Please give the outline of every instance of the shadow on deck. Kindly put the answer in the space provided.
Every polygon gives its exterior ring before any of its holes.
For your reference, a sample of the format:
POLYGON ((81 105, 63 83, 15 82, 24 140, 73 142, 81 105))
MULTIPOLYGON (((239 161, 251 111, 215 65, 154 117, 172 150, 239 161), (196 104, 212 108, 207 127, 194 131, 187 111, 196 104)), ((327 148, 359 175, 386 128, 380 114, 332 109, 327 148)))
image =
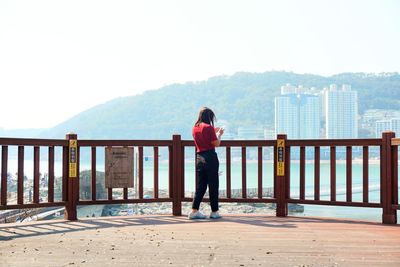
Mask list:
POLYGON ((318 218, 291 217, 281 218, 268 215, 264 216, 256 215, 235 215, 225 216, 218 220, 207 219, 203 220, 189 220, 184 216, 154 215, 146 216, 123 216, 111 217, 83 218, 78 221, 59 220, 39 221, 24 223, 20 223, 4 224, 0 226, 0 240, 7 240, 37 236, 65 233, 93 229, 122 228, 127 227, 168 225, 171 227, 178 227, 183 224, 204 223, 221 223, 238 224, 270 228, 297 228, 301 224, 325 224, 348 225, 353 227, 367 225, 377 227, 388 227, 378 223, 364 221, 344 220, 340 219, 318 218))
POLYGON ((32 222, 21 224, 5 224, 0 226, 0 245, 1 261, 8 266, 109 266, 113 265, 126 266, 285 266, 399 266, 400 258, 400 225, 391 226, 371 222, 317 218, 289 217, 283 218, 267 215, 245 215, 230 215, 218 220, 207 220, 189 221, 186 217, 164 216, 139 216, 84 218, 78 221, 59 220, 32 222))

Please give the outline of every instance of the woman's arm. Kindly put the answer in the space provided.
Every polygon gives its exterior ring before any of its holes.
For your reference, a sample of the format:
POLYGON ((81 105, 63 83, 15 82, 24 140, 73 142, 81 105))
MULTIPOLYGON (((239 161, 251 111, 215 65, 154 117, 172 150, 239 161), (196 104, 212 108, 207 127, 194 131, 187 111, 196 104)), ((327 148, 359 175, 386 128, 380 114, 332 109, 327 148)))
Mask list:
POLYGON ((216 140, 211 142, 211 144, 215 147, 219 147, 220 145, 221 139, 220 138, 216 140))
POLYGON ((211 142, 211 144, 215 147, 216 147, 220 146, 221 140, 221 138, 224 132, 224 129, 222 128, 217 128, 215 129, 216 131, 217 140, 211 142))

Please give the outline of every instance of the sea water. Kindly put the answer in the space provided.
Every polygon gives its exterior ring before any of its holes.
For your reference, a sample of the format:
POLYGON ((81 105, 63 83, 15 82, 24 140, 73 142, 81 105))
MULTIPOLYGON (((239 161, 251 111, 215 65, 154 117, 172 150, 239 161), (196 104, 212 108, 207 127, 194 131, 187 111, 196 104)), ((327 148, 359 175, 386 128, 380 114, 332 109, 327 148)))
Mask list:
MULTIPOLYGON (((317 216, 362 219, 377 221, 381 221, 382 212, 380 208, 367 208, 335 206, 315 205, 305 205, 304 213, 295 213, 299 216, 317 216)), ((379 163, 370 163, 368 167, 369 174, 368 179, 369 202, 376 203, 380 203, 380 167, 379 163)), ((352 198, 354 202, 362 202, 363 169, 361 162, 352 162, 352 198)), ((336 197, 337 201, 346 201, 346 162, 336 162, 336 197)), ((320 162, 320 200, 330 200, 330 162, 320 162)), ((184 172, 185 196, 191 197, 195 188, 195 166, 194 159, 185 161, 184 172)), ((290 197, 295 199, 299 198, 300 178, 300 164, 294 160, 290 167, 290 197)), ((247 161, 246 166, 246 188, 255 190, 258 186, 258 163, 255 161, 247 161)), ((314 199, 314 166, 313 162, 307 162, 305 168, 305 198, 310 200, 314 199)), ((240 160, 232 160, 231 165, 231 186, 232 190, 241 190, 242 186, 242 165, 240 160)), ((151 158, 144 161, 143 169, 144 179, 144 188, 154 188, 154 163, 151 158)), ((263 188, 273 188, 273 163, 270 161, 263 161, 262 166, 262 182, 263 188)), ((169 166, 167 161, 159 161, 159 190, 168 190, 169 166)), ((226 163, 220 160, 220 190, 226 190, 226 163)), ((33 160, 24 160, 24 173, 28 179, 32 179, 33 175, 33 160)), ((17 160, 9 159, 8 164, 8 172, 15 175, 17 171, 17 160)), ((62 163, 59 161, 55 161, 55 176, 61 176, 62 172, 62 163)), ((48 172, 48 161, 44 160, 40 162, 40 172, 43 174, 48 172)), ((90 170, 90 162, 88 161, 81 161, 80 170, 90 170)), ((96 167, 98 171, 104 171, 104 161, 99 160, 96 167)), ((134 164, 136 173, 137 168, 137 164, 134 164)))
MULTIPOLYGON (((320 205, 304 205, 304 212, 293 214, 297 216, 313 216, 328 217, 347 218, 376 221, 381 222, 382 212, 381 208, 368 208, 320 205)), ((380 203, 380 167, 379 163, 370 163, 368 167, 368 188, 369 194, 368 199, 370 203, 380 203)), ((352 198, 353 202, 363 202, 363 165, 359 162, 352 162, 352 198)), ((336 162, 336 201, 346 201, 346 162, 336 162)), ((330 162, 320 162, 320 200, 330 200, 331 197, 330 192, 330 162)), ((290 198, 299 199, 300 189, 300 164, 297 162, 292 162, 290 168, 290 198)), ((194 161, 186 161, 184 169, 185 183, 185 195, 190 197, 195 188, 195 165, 194 161)), ((308 162, 305 167, 305 199, 314 200, 314 163, 308 162)), ((246 187, 249 189, 254 188, 258 188, 258 163, 253 161, 246 162, 246 187)), ((241 162, 231 162, 231 190, 242 189, 242 166, 241 162)), ((262 165, 262 182, 263 188, 273 188, 273 163, 269 161, 264 161, 262 165)), ((144 187, 147 188, 153 187, 153 179, 154 175, 153 162, 144 162, 144 187)), ((160 163, 159 168, 159 189, 168 189, 168 163, 160 163)), ((226 162, 220 162, 220 190, 226 190, 226 162)))

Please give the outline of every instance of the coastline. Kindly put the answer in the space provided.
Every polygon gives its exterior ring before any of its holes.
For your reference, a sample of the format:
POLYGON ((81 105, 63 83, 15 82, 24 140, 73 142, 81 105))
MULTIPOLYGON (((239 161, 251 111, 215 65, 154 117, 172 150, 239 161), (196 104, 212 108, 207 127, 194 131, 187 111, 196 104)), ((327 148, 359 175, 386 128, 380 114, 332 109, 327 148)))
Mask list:
MULTIPOLYGON (((172 211, 172 203, 168 202, 153 202, 155 203, 114 204, 82 206, 78 207, 78 213, 80 218, 91 217, 116 216, 149 215, 171 215, 172 211)), ((381 208, 375 208, 348 207, 340 206, 334 206, 295 204, 289 204, 289 216, 319 216, 337 218, 362 219, 372 221, 380 221, 381 217, 381 208)), ((252 203, 230 202, 220 202, 219 206, 221 215, 238 214, 266 214, 275 215, 276 211, 276 204, 272 203, 252 203)), ((257 188, 247 188, 247 198, 250 199, 259 197, 257 188)), ((182 202, 182 215, 185 216, 191 211, 191 202, 182 202)), ((201 207, 201 211, 207 215, 211 212, 209 202, 202 202, 201 207)), ((263 197, 267 198, 271 198, 273 193, 273 188, 267 187, 263 189, 263 197)), ((231 194, 233 198, 241 198, 242 189, 232 189, 231 194)), ((153 194, 153 189, 147 187, 144 191, 144 198, 152 198, 153 194)), ((168 190, 162 189, 159 192, 159 197, 164 198, 168 197, 168 190)), ((122 199, 122 191, 114 191, 113 199, 122 199)), ((220 198, 226 198, 226 190, 220 190, 219 194, 220 198)), ((193 198, 193 191, 185 191, 185 197, 193 198)), ((129 191, 129 198, 137 198, 135 192, 129 191)), ((47 218, 52 219, 60 218, 61 214, 57 216, 47 218)), ((314 197, 309 196, 311 200, 314 197)), ((209 195, 206 193, 205 198, 209 195)))

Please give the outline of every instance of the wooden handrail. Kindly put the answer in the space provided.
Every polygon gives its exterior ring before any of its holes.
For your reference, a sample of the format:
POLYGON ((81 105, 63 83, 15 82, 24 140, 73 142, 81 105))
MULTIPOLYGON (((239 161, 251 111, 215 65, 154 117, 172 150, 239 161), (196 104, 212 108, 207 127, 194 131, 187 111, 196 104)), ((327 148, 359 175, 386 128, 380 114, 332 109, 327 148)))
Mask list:
POLYGON ((7 138, 1 137, 0 140, 0 145, 4 145, 25 146, 68 146, 68 141, 63 139, 42 139, 22 138, 7 138))
POLYGON ((391 140, 391 144, 392 146, 396 146, 400 145, 400 138, 392 138, 391 140))
POLYGON ((151 146, 151 147, 158 146, 169 146, 173 145, 171 140, 91 140, 79 139, 78 146, 82 147, 111 146, 144 146, 142 147, 151 146))

